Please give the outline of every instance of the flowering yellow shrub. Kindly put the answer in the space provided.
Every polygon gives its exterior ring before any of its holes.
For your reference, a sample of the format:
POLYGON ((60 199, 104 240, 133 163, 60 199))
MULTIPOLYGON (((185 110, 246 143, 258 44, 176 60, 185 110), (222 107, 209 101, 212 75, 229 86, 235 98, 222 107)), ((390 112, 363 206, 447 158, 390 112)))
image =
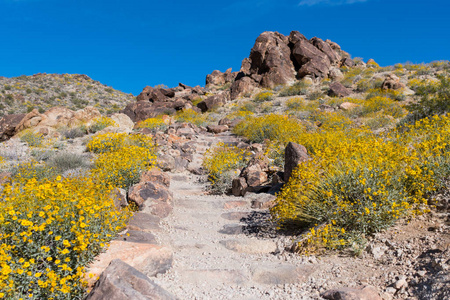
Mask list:
POLYGON ((269 101, 273 99, 274 98, 274 94, 270 91, 265 91, 261 92, 256 95, 255 95, 254 99, 256 102, 260 102, 269 101))
POLYGON ((105 134, 100 134, 93 137, 86 146, 88 151, 96 153, 101 153, 114 151, 124 147, 125 143, 125 139, 128 135, 125 133, 103 133, 105 134))
POLYGON ((112 119, 108 117, 100 117, 96 119, 95 119, 91 125, 89 126, 89 130, 90 132, 95 133, 109 126, 117 126, 116 122, 112 119))
POLYGON ((92 172, 94 176, 99 178, 101 182, 122 188, 127 189, 132 185, 139 182, 140 176, 142 172, 154 166, 156 159, 155 153, 148 148, 132 145, 117 150, 100 154, 97 158, 94 163, 95 166, 92 172))
POLYGON ((204 158, 203 165, 208 172, 209 176, 208 178, 211 184, 211 188, 213 192, 222 193, 226 192, 231 186, 232 179, 239 176, 238 169, 244 167, 248 159, 248 154, 246 151, 235 146, 230 146, 223 143, 219 143, 214 147, 207 150, 204 158))
POLYGON ((227 119, 232 120, 239 118, 246 118, 253 115, 254 113, 250 111, 241 109, 238 110, 231 113, 226 116, 227 119))
POLYGON ((290 141, 290 137, 304 131, 303 126, 295 119, 284 115, 271 114, 259 117, 249 117, 236 125, 233 129, 234 133, 245 137, 251 141, 260 143, 267 139, 270 140, 277 140, 284 144, 290 141))
POLYGON ((195 111, 191 109, 185 109, 187 110, 178 111, 176 115, 175 114, 175 119, 179 122, 183 122, 190 123, 194 124, 198 126, 204 126, 208 121, 208 119, 207 114, 202 114, 195 111))
POLYGON ((277 198, 278 204, 270 211, 280 225, 287 224, 295 224, 308 227, 327 226, 328 232, 340 230, 341 234, 324 236, 324 231, 316 229, 308 233, 309 247, 314 243, 330 248, 335 248, 380 230, 394 223, 398 218, 407 214, 426 211, 427 196, 442 185, 442 179, 450 174, 448 147, 450 140, 450 116, 435 117, 431 119, 425 119, 409 127, 407 132, 393 131, 384 135, 376 135, 365 129, 324 129, 314 132, 308 132, 295 136, 291 136, 292 141, 303 144, 313 159, 299 165, 277 198))
POLYGON ((129 213, 125 211, 120 212, 115 209, 112 200, 108 197, 111 187, 102 185, 88 178, 65 178, 57 177, 56 179, 39 181, 35 179, 31 179, 21 184, 6 185, 3 190, 0 203, 0 298, 13 299, 77 299, 82 297, 85 289, 82 279, 84 268, 100 251, 124 225, 129 213))
POLYGON ((129 135, 125 133, 106 133, 94 137, 87 145, 88 150, 99 154, 94 162, 95 167, 92 171, 93 175, 101 179, 100 181, 115 186, 127 189, 133 184, 139 181, 140 174, 147 169, 151 168, 155 163, 156 158, 155 151, 155 146, 151 137, 146 135, 138 134, 133 134, 129 135))
POLYGON ((148 118, 148 119, 141 121, 137 123, 136 128, 147 128, 153 130, 165 130, 167 127, 167 123, 166 125, 162 118, 148 118))

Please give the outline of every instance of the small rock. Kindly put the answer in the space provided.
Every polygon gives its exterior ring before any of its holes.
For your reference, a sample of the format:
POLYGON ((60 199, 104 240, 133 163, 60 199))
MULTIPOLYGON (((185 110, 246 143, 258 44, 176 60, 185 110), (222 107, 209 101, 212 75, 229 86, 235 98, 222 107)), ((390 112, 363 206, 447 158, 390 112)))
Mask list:
POLYGON ((405 279, 399 279, 401 280, 397 280, 394 284, 393 287, 398 290, 404 287, 407 287, 408 285, 405 279))
POLYGON ((370 286, 366 286, 362 288, 356 288, 344 287, 336 289, 329 290, 321 294, 323 298, 331 300, 382 300, 377 291, 374 287, 370 286))

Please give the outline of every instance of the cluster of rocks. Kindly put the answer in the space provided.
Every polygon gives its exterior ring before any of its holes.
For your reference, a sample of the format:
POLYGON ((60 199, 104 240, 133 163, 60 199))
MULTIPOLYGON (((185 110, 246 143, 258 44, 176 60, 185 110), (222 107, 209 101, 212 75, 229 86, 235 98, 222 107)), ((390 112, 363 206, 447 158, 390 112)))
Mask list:
POLYGON ((309 76, 313 78, 321 78, 332 77, 336 69, 342 66, 354 66, 355 64, 349 57, 348 53, 342 51, 339 45, 329 40, 324 41, 319 38, 315 37, 309 40, 297 31, 292 31, 289 36, 285 36, 277 32, 264 32, 257 38, 248 58, 243 59, 240 71, 232 73, 230 69, 223 73, 216 71, 207 76, 207 84, 211 87, 231 83, 231 99, 250 93, 256 88, 274 88, 280 85, 286 85, 292 83, 296 80, 309 76))
POLYGON ((192 101, 196 99, 201 98, 206 94, 206 90, 201 87, 190 87, 180 83, 178 87, 172 88, 154 88, 149 86, 145 87, 141 93, 137 96, 136 101, 128 104, 122 112, 130 117, 135 123, 155 116, 166 114, 174 114, 176 111, 184 109, 191 109, 200 111, 197 107, 193 105, 192 101))
POLYGON ((0 141, 4 141, 9 139, 21 131, 26 129, 30 129, 45 136, 50 136, 57 137, 59 134, 56 128, 75 126, 81 124, 88 124, 93 120, 101 116, 100 112, 95 107, 88 106, 83 109, 75 111, 64 107, 56 106, 43 113, 39 113, 36 109, 27 114, 13 114, 4 116, 0 121, 0 141))
POLYGON ((173 206, 172 194, 169 190, 170 182, 170 177, 166 174, 157 169, 152 169, 142 174, 140 182, 130 187, 128 194, 123 190, 115 189, 112 196, 116 205, 119 209, 132 203, 139 209, 130 220, 125 231, 117 238, 111 242, 107 251, 99 255, 89 267, 88 274, 101 274, 95 284, 91 279, 87 280, 93 287, 86 299, 177 299, 174 296, 159 286, 150 278, 165 272, 172 267, 173 253, 171 247, 158 243, 158 234, 161 230, 159 225, 161 219, 165 218, 172 212, 173 206))
MULTIPOLYGON (((293 171, 299 164, 310 159, 305 147, 295 143, 291 142, 286 146, 285 153, 285 159, 284 170, 274 166, 270 166, 270 160, 263 154, 263 145, 259 144, 252 144, 247 148, 254 153, 253 156, 249 161, 246 167, 241 170, 239 177, 232 181, 232 189, 231 191, 234 196, 244 196, 248 192, 260 193, 263 192, 273 195, 280 190, 284 183, 289 181, 293 171)), ((254 208, 263 208, 271 205, 273 198, 262 202, 253 203, 254 208)))

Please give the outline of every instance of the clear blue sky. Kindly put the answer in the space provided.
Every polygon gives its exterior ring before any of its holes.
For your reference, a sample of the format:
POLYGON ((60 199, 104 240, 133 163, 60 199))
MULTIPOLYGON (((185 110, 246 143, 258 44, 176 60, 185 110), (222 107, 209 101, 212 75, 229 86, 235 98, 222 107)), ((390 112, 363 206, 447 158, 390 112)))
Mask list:
POLYGON ((450 60, 450 5, 448 0, 397 0, 275 0, 185 1, 167 0, 163 1, 111 0, 0 0, 0 76, 30 75, 38 72, 86 74, 96 80, 128 93, 138 94, 147 85, 165 84, 170 87, 175 86, 180 82, 190 85, 204 85, 205 75, 216 69, 223 71, 230 67, 238 71, 243 58, 247 57, 256 38, 262 31, 276 31, 288 35, 291 30, 298 30, 308 38, 315 36, 335 41, 354 57, 373 58, 382 66, 409 61, 414 63, 429 62, 436 60, 450 60))

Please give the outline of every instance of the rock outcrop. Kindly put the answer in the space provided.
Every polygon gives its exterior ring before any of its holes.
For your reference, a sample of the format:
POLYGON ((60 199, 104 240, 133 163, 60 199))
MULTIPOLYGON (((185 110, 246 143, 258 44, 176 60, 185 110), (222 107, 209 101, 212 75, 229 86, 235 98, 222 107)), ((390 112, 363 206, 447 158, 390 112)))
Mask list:
POLYGON ((4 116, 0 121, 0 141, 6 140, 23 130, 30 129, 45 136, 57 135, 56 129, 62 127, 71 127, 82 124, 88 124, 93 120, 101 116, 100 112, 95 107, 88 106, 83 109, 75 111, 64 107, 56 106, 41 114, 36 108, 27 114, 16 114, 4 116))
POLYGON ((204 89, 200 87, 190 87, 180 83, 178 87, 169 89, 155 88, 149 86, 145 87, 141 93, 136 98, 136 102, 129 103, 122 112, 128 116, 134 122, 138 122, 153 117, 164 114, 174 114, 176 111, 184 109, 192 109, 200 111, 200 110, 192 105, 192 100, 203 97, 202 96, 206 93, 204 89))
POLYGON ((12 115, 7 115, 3 117, 0 121, 0 141, 5 141, 11 138, 16 133, 16 129, 18 125, 19 125, 26 115, 27 114, 10 114, 12 115))
POLYGON ((296 79, 300 79, 306 76, 310 76, 314 78, 323 78, 328 77, 332 67, 338 67, 342 65, 351 65, 353 62, 347 53, 341 50, 340 46, 328 40, 324 41, 319 38, 315 37, 309 40, 297 31, 292 31, 288 37, 276 32, 264 32, 257 38, 248 58, 244 59, 239 73, 237 75, 231 87, 231 98, 234 99, 238 97, 249 93, 254 89, 258 87, 265 88, 273 88, 279 85, 285 85, 291 83, 296 79))
POLYGON ((237 76, 237 72, 232 72, 232 68, 228 68, 225 73, 218 71, 220 70, 214 70, 212 73, 207 75, 206 80, 206 87, 212 89, 218 89, 226 87, 227 84, 231 84, 237 76))

